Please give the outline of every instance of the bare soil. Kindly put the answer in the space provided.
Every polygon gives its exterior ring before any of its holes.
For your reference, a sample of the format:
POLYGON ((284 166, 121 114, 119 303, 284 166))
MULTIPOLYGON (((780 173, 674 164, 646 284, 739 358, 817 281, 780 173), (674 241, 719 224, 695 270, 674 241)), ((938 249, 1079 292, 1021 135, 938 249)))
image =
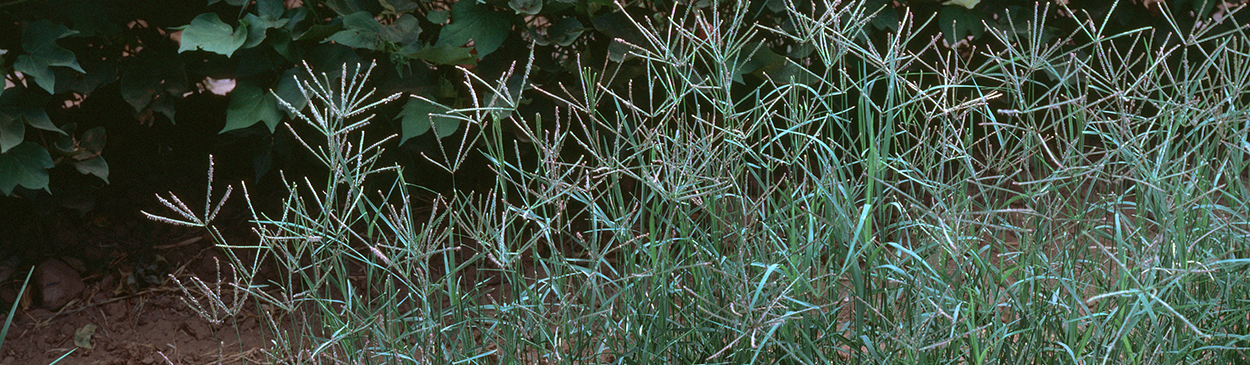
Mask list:
MULTIPOLYGON (((268 329, 258 322, 252 303, 246 304, 241 314, 216 327, 200 316, 183 301, 185 294, 166 274, 156 285, 127 285, 126 278, 136 264, 124 256, 88 272, 84 280, 87 289, 77 298, 56 312, 39 307, 39 301, 28 295, 17 301, 17 312, 0 351, 0 365, 49 364, 68 353, 60 364, 228 364, 263 363, 268 329)), ((221 260, 210 243, 193 236, 171 245, 158 246, 150 257, 161 257, 169 262, 168 273, 180 277, 185 283, 192 274, 212 282, 216 276, 215 258, 221 260)), ((21 282, 17 279, 5 283, 4 290, 14 293, 21 282)))

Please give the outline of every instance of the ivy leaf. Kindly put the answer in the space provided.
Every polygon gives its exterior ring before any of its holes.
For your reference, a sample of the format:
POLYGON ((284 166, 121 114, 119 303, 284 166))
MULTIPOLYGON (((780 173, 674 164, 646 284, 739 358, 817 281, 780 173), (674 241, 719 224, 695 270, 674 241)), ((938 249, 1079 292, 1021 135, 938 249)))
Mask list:
POLYGON ((473 41, 479 59, 497 50, 503 43, 507 37, 511 26, 510 19, 505 13, 495 10, 490 5, 479 4, 474 0, 460 0, 455 3, 451 10, 451 22, 442 28, 435 46, 465 47, 469 41, 473 41))
POLYGON ((332 82, 336 80, 340 77, 341 73, 334 70, 341 70, 346 66, 349 70, 364 64, 354 50, 341 44, 323 43, 313 49, 307 61, 313 70, 327 70, 325 71, 318 71, 318 77, 326 77, 332 82))
POLYGON ((387 13, 394 14, 402 14, 410 12, 418 8, 418 4, 410 0, 379 0, 380 5, 385 9, 387 13))
POLYGON ((451 108, 422 98, 412 97, 404 106, 402 111, 394 119, 401 119, 401 145, 409 139, 424 134, 433 127, 436 137, 442 138, 454 133, 458 127, 460 120, 446 116, 440 116, 435 114, 446 114, 451 112, 451 108))
POLYGON ((445 24, 450 18, 450 13, 446 10, 432 10, 427 15, 427 20, 434 24, 441 25, 445 24))
POLYGON ((381 24, 376 21, 370 13, 361 11, 343 17, 343 30, 337 32, 327 39, 351 48, 361 48, 373 50, 377 50, 380 42, 379 33, 383 28, 381 24))
POLYGON ((86 73, 79 73, 69 68, 59 67, 52 69, 56 81, 55 94, 64 94, 70 92, 76 92, 88 98, 95 90, 101 86, 112 83, 118 80, 118 61, 114 59, 86 59, 80 64, 86 73))
POLYGON ((23 141, 25 130, 25 123, 6 114, 0 114, 0 153, 6 152, 23 141))
POLYGON ((472 64, 476 63, 476 58, 471 54, 472 49, 463 47, 445 46, 436 46, 432 47, 427 47, 407 55, 409 57, 424 60, 437 65, 457 65, 472 64))
POLYGON ((50 147, 48 152, 58 155, 70 156, 76 153, 81 152, 81 148, 77 144, 76 140, 72 136, 77 127, 77 123, 69 123, 61 126, 61 129, 66 132, 66 135, 56 136, 56 139, 50 143, 49 143, 44 147, 50 147))
POLYGON ((340 15, 345 16, 357 12, 370 10, 364 8, 364 5, 360 4, 358 0, 327 0, 322 3, 333 10, 340 15))
POLYGON ((124 100, 134 108, 136 112, 141 112, 148 106, 155 95, 160 92, 160 83, 159 72, 154 68, 145 66, 140 64, 130 68, 125 72, 121 78, 119 85, 119 91, 124 100))
POLYGON ((786 9, 786 0, 767 0, 765 5, 770 12, 777 13, 783 13, 786 9))
POLYGON ((18 56, 14 65, 15 70, 24 74, 34 77, 37 84, 50 93, 54 93, 55 77, 49 67, 68 67, 80 73, 85 73, 79 65, 73 52, 59 46, 55 41, 79 33, 60 24, 53 23, 47 20, 40 20, 27 26, 22 35, 22 46, 26 53, 18 56))
POLYGON ((234 29, 230 25, 226 24, 214 13, 204 13, 193 19, 189 25, 179 28, 183 30, 181 38, 181 44, 178 51, 180 53, 191 50, 200 50, 220 54, 229 57, 245 43, 248 37, 247 22, 241 22, 238 29, 234 29))
POLYGON ((19 55, 14 65, 14 70, 20 72, 29 77, 33 77, 36 84, 50 93, 54 93, 55 81, 55 77, 52 71, 49 69, 47 64, 42 62, 38 59, 29 55, 19 55))
POLYGON ((633 23, 628 16, 620 12, 613 12, 598 16, 592 19, 592 24, 594 28, 612 38, 620 38, 634 45, 643 46, 647 44, 647 38, 643 34, 633 23))
POLYGON ((341 21, 333 22, 322 24, 316 20, 316 15, 311 13, 306 7, 299 7, 292 10, 290 14, 290 18, 286 26, 293 40, 302 40, 321 41, 342 29, 341 21))
POLYGON ((380 38, 388 42, 406 47, 417 47, 421 30, 419 21, 410 14, 403 14, 397 19, 390 26, 382 27, 379 33, 380 38))
POLYGON ((15 187, 19 185, 28 189, 42 189, 47 190, 49 179, 48 169, 52 168, 54 164, 47 150, 37 144, 30 142, 23 142, 4 153, 0 153, 0 192, 4 195, 11 195, 15 187))
POLYGON ((84 72, 77 63, 74 53, 58 45, 55 41, 78 33, 77 31, 71 30, 63 25, 41 20, 29 25, 23 32, 22 47, 29 55, 47 60, 49 66, 57 66, 68 67, 80 72, 84 72))
POLYGON ((58 133, 65 134, 65 132, 55 126, 51 121, 44 107, 47 103, 48 96, 29 92, 22 88, 15 87, 4 91, 0 96, 0 115, 9 115, 16 122, 24 122, 35 128, 58 133))
POLYGON ((970 33, 974 39, 982 35, 985 29, 982 13, 955 6, 944 6, 939 13, 939 26, 945 36, 949 44, 953 45, 966 36, 970 33))
MULTIPOLYGON (((744 82, 742 75, 757 72, 765 75, 775 72, 783 66, 788 60, 785 56, 778 54, 762 43, 754 42, 746 45, 743 49, 744 52, 752 52, 746 60, 740 60, 733 75, 733 81, 740 83, 744 82)), ((748 55, 744 54, 739 57, 744 57, 748 55)))
POLYGON ((886 0, 874 0, 866 3, 867 10, 875 14, 872 19, 870 24, 877 30, 886 30, 884 29, 898 30, 901 23, 897 13, 891 5, 891 2, 886 0))
POLYGON ((279 80, 278 84, 273 91, 276 97, 284 101, 297 111, 292 111, 282 108, 290 117, 294 117, 296 112, 304 109, 310 99, 299 90, 299 83, 307 81, 307 77, 305 73, 301 72, 302 68, 294 67, 285 71, 279 80))
POLYGON ((105 182, 108 183, 109 167, 103 156, 95 156, 94 158, 76 162, 74 166, 79 172, 85 175, 93 175, 98 177, 105 182))
POLYGON ((965 7, 967 9, 972 9, 982 0, 949 0, 942 3, 942 5, 946 6, 953 5, 957 5, 965 7))
POLYGON ((158 94, 149 105, 150 110, 163 114, 170 120, 171 124, 176 123, 175 116, 176 112, 174 98, 168 94, 158 94))
POLYGON ((536 15, 543 9, 543 0, 509 0, 508 5, 518 14, 536 15))
POLYGON ((285 25, 289 19, 280 19, 274 20, 252 14, 248 14, 243 17, 243 22, 247 24, 248 31, 246 40, 240 48, 245 49, 251 48, 257 46, 266 39, 266 33, 268 29, 279 28, 285 25))
POLYGON ((174 111, 175 101, 180 98, 187 90, 187 79, 184 66, 179 58, 174 54, 160 56, 139 58, 127 65, 120 79, 119 86, 119 91, 123 99, 134 108, 136 115, 148 115, 147 110, 159 112, 168 117, 170 121, 174 123, 174 111))
MULTIPOLYGON (((84 132, 78 144, 83 150, 80 154, 80 156, 98 156, 102 151, 106 143, 107 137, 106 131, 102 126, 97 126, 84 132)), ((79 155, 74 157, 78 159, 79 155)))
POLYGON ((272 133, 282 118, 275 98, 253 82, 247 81, 239 81, 234 89, 230 94, 230 100, 227 110, 226 125, 219 133, 250 127, 258 122, 263 121, 270 131, 272 133))
POLYGON ((534 37, 539 45, 556 44, 563 46, 569 46, 579 37, 583 34, 586 29, 583 24, 574 17, 564 17, 556 21, 546 29, 546 35, 544 36, 531 31, 531 33, 534 37))
POLYGON ((275 32, 272 37, 266 37, 271 40, 270 44, 274 50, 285 59, 290 62, 298 64, 303 58, 304 49, 298 44, 294 43, 289 32, 275 32))
POLYGON ((1176 9, 1183 9, 1187 7, 1194 12, 1195 16, 1199 19, 1206 19, 1217 3, 1215 0, 1177 0, 1172 6, 1176 9))
POLYGON ((281 19, 283 14, 286 10, 282 0, 257 0, 257 10, 261 17, 272 20, 281 19))

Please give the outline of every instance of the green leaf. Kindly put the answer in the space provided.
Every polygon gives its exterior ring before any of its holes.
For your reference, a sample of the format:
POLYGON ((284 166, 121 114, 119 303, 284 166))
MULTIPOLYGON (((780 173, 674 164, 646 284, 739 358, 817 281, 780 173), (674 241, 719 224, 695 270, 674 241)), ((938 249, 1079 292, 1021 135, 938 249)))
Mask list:
MULTIPOLYGON (((309 80, 301 67, 294 67, 285 71, 279 80, 277 85, 273 91, 276 96, 298 111, 303 110, 310 98, 306 96, 299 90, 299 83, 309 80)), ((288 110, 284 107, 280 108, 290 117, 294 117, 296 112, 288 110)))
POLYGON ((52 68, 56 82, 55 89, 55 94, 65 94, 69 92, 75 92, 81 94, 85 97, 89 97, 96 89, 104 85, 110 84, 118 80, 118 61, 114 59, 86 59, 81 65, 85 72, 79 73, 69 68, 61 67, 52 68))
POLYGON ((892 6, 892 2, 885 0, 874 0, 866 3, 868 11, 875 13, 870 23, 876 30, 887 30, 885 29, 897 30, 901 24, 897 13, 892 6))
POLYGON ((257 0, 257 10, 260 16, 260 17, 272 20, 281 19, 283 14, 286 10, 282 0, 257 0))
POLYGON ((98 177, 108 184, 109 167, 103 156, 96 156, 96 157, 82 161, 76 162, 74 166, 81 173, 85 175, 93 175, 98 177))
POLYGON ((1202 20, 1207 18, 1212 10, 1216 5, 1218 0, 1179 0, 1172 4, 1172 7, 1176 9, 1183 9, 1188 8, 1193 11, 1197 19, 1202 20))
POLYGON ((400 145, 409 139, 424 134, 433 127, 436 137, 443 138, 453 133, 457 130, 460 120, 446 116, 440 116, 435 114, 447 114, 452 111, 449 107, 420 98, 413 97, 408 100, 403 109, 395 118, 401 120, 401 134, 400 145))
POLYGON ((427 15, 427 20, 435 24, 440 25, 444 24, 448 21, 450 17, 450 13, 445 10, 432 10, 427 15))
POLYGON ((373 50, 377 50, 380 41, 378 32, 382 30, 382 25, 376 21, 370 13, 361 11, 343 17, 343 30, 337 32, 327 39, 352 48, 363 48, 373 50))
POLYGON ((477 59, 472 55, 470 48, 450 46, 436 46, 432 47, 427 47, 407 55, 409 57, 424 60, 437 65, 452 65, 475 64, 477 59))
POLYGON ((942 5, 950 6, 951 5, 956 5, 965 7, 967 9, 973 9, 978 3, 979 5, 980 0, 949 0, 942 3, 942 5))
POLYGON ((598 16, 592 19, 592 24, 594 28, 612 38, 619 38, 623 39, 627 42, 640 46, 647 44, 647 39, 634 23, 624 14, 620 12, 613 12, 598 16))
POLYGON ((230 94, 230 102, 228 106, 225 126, 219 133, 246 128, 263 121, 272 133, 282 118, 276 100, 273 96, 251 81, 239 81, 234 89, 230 94))
POLYGON ((127 70, 122 76, 119 85, 119 91, 124 100, 128 102, 137 112, 141 112, 148 106, 155 95, 159 93, 161 87, 160 82, 159 71, 152 67, 145 67, 148 65, 136 65, 127 70))
POLYGON ((415 48, 419 45, 418 38, 422 30, 419 21, 410 14, 403 14, 389 26, 382 27, 378 35, 385 41, 403 46, 411 46, 415 48))
POLYGON ((280 28, 286 24, 289 19, 270 19, 252 14, 248 14, 244 16, 243 22, 247 24, 248 31, 246 40, 240 48, 245 49, 251 48, 256 46, 263 42, 266 38, 267 29, 280 28))
POLYGON ((298 64, 303 58, 303 49, 300 45, 293 42, 289 32, 275 32, 273 36, 266 38, 270 40, 270 44, 277 53, 290 62, 298 64))
POLYGON ((478 3, 474 0, 460 0, 454 4, 451 10, 451 23, 443 27, 434 46, 465 47, 469 41, 473 41, 479 59, 497 50, 503 43, 507 37, 511 24, 510 19, 505 13, 494 10, 491 6, 478 3))
POLYGON ((63 131, 67 134, 65 135, 56 136, 55 140, 45 146, 46 147, 50 147, 49 152, 56 155, 71 156, 82 149, 76 145, 76 140, 72 137, 77 126, 77 123, 69 123, 60 127, 63 131))
POLYGON ((25 123, 7 114, 0 114, 0 153, 6 152, 23 141, 25 130, 25 123))
POLYGON ((610 43, 607 51, 609 60, 619 63, 632 56, 631 52, 632 48, 614 38, 610 43))
POLYGON ((22 39, 22 48, 27 53, 18 56, 14 65, 14 70, 35 78, 36 83, 50 93, 55 93, 55 76, 49 67, 68 67, 80 73, 84 72, 79 65, 73 52, 59 46, 55 41, 79 33, 60 24, 53 23, 47 20, 41 20, 30 24, 23 30, 22 39))
POLYGON ((11 195, 15 187, 19 185, 28 189, 42 189, 47 190, 49 179, 48 169, 52 168, 54 164, 47 150, 37 144, 30 142, 24 142, 4 153, 0 153, 0 192, 4 195, 11 195))
POLYGON ((15 87, 5 90, 0 96, 0 114, 6 114, 18 121, 22 121, 35 128, 58 133, 65 134, 62 130, 56 127, 51 121, 44 107, 47 103, 49 96, 28 92, 25 88, 15 87))
MULTIPOLYGON (((733 77, 733 81, 743 83, 742 75, 757 72, 762 75, 766 75, 779 69, 787 62, 787 58, 773 51, 766 45, 758 42, 754 42, 746 45, 743 49, 743 53, 752 52, 746 60, 738 65, 733 77)), ((749 54, 744 54, 739 57, 745 57, 749 54)))
POLYGON ((27 54, 36 57, 46 59, 50 66, 69 67, 81 73, 83 71, 77 62, 74 53, 60 46, 55 41, 78 33, 77 31, 71 30, 63 25, 44 20, 40 20, 29 25, 23 32, 22 45, 27 54))
POLYGON ((308 64, 315 70, 325 70, 327 75, 331 81, 337 80, 342 74, 336 70, 342 70, 345 65, 350 69, 359 65, 363 65, 362 61, 352 48, 340 44, 324 43, 315 47, 307 59, 308 64))
POLYGON ((786 6, 786 0, 767 0, 766 5, 767 9, 772 12, 777 13, 784 13, 786 6))
POLYGON ((508 5, 518 14, 536 15, 543 9, 543 0, 509 0, 508 5))
POLYGON ((237 30, 226 24, 214 13, 204 13, 193 19, 189 25, 182 27, 181 44, 178 51, 180 53, 191 50, 200 50, 220 54, 229 57, 245 43, 248 37, 247 22, 241 22, 237 30))
POLYGON ((544 45, 553 43, 563 46, 569 46, 579 37, 583 34, 586 29, 583 24, 574 17, 564 17, 556 21, 546 29, 546 37, 535 34, 535 38, 540 45, 544 45))
POLYGON ((176 108, 173 98, 170 94, 162 94, 154 98, 152 103, 148 106, 152 111, 160 113, 166 116, 170 120, 171 124, 176 123, 175 116, 176 112, 175 108, 176 108))
POLYGON ((84 151, 84 153, 92 155, 99 155, 102 151, 106 143, 107 137, 105 128, 101 126, 97 126, 84 132, 81 139, 78 144, 84 151))
POLYGON ((985 29, 981 12, 971 11, 959 6, 944 6, 939 12, 939 26, 946 38, 949 44, 953 45, 963 38, 967 35, 971 34, 974 39, 979 37, 983 33, 985 29))
POLYGON ((14 70, 20 72, 28 77, 33 77, 37 85, 51 93, 55 92, 55 78, 53 72, 49 69, 47 64, 40 59, 29 55, 19 55, 14 64, 14 70))
POLYGON ((379 0, 380 5, 386 10, 386 13, 395 14, 407 13, 417 9, 419 5, 411 0, 379 0))
POLYGON ((323 24, 319 23, 316 19, 316 15, 305 7, 300 7, 292 10, 289 21, 286 26, 293 40, 300 40, 321 41, 339 31, 343 29, 341 21, 337 21, 323 24))

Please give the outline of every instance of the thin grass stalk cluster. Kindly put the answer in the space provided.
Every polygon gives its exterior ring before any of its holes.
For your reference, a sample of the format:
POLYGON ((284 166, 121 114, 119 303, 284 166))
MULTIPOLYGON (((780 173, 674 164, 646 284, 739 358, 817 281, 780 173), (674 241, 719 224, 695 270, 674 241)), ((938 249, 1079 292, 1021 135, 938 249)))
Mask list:
MULTIPOLYGON (((385 138, 370 143, 359 130, 369 118, 356 118, 378 103, 364 89, 368 71, 316 77, 302 89, 321 106, 302 117, 328 141, 322 148, 305 143, 329 168, 325 186, 292 179, 281 216, 256 215, 259 244, 221 248, 253 251, 287 269, 273 283, 255 284, 256 265, 233 256, 245 289, 261 302, 276 336, 271 354, 276 362, 376 364, 479 363, 565 364, 748 363, 1176 363, 1248 361, 1250 233, 1248 194, 1250 39, 1241 26, 1222 34, 1204 34, 1205 27, 1163 36, 1142 30, 1106 36, 1094 20, 1063 40, 1044 37, 1047 6, 1008 28, 990 31, 1006 48, 981 50, 976 64, 917 35, 929 22, 909 15, 885 43, 863 38, 873 12, 851 3, 829 4, 816 13, 792 11, 793 27, 774 29, 746 24, 744 9, 723 13, 673 8, 669 15, 631 19, 647 42, 627 45, 643 76, 628 78, 616 62, 579 66, 580 83, 530 86, 528 65, 518 65, 494 82, 464 71, 478 105, 442 115, 470 122, 468 132, 439 164, 454 172, 469 153, 483 153, 496 177, 493 190, 442 196, 419 220, 399 168, 375 166, 385 138), (811 56, 790 62, 747 91, 741 72, 770 37, 813 49, 811 56), (526 97, 551 98, 560 106, 551 114, 521 115, 515 108, 526 97), (365 180, 395 179, 388 192, 365 192, 365 180)), ((178 201, 186 220, 170 221, 206 226, 178 201)))

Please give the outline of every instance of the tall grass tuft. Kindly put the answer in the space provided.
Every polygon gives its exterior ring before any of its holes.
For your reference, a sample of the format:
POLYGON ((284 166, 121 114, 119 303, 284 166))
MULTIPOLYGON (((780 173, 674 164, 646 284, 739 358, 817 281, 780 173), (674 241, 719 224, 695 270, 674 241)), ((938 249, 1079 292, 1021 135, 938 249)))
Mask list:
MULTIPOLYGON (((528 65, 517 65, 495 82, 464 72, 479 105, 445 113, 470 123, 459 150, 486 155, 496 180, 490 191, 440 196, 428 214, 417 215, 399 166, 376 166, 386 138, 369 139, 361 131, 369 108, 398 96, 375 99, 366 87, 369 68, 317 75, 302 89, 318 105, 299 120, 312 125, 326 145, 304 143, 328 168, 324 186, 292 178, 285 207, 277 217, 254 212, 259 243, 220 246, 228 252, 252 251, 286 269, 269 283, 257 282, 257 262, 231 256, 242 278, 235 284, 260 302, 275 333, 271 354, 276 362, 376 364, 479 363, 539 364, 766 363, 1189 363, 1246 362, 1250 324, 1248 181, 1250 40, 1241 25, 1219 35, 1196 28, 1183 38, 1140 30, 1106 36, 1093 20, 1073 34, 1048 41, 1042 15, 990 32, 1005 48, 983 50, 975 63, 918 35, 930 22, 906 14, 901 27, 882 43, 862 37, 874 13, 855 2, 811 12, 791 11, 792 27, 775 29, 747 24, 745 4, 725 13, 675 9, 666 16, 631 19, 647 42, 629 45, 638 76, 631 78, 620 63, 577 60, 579 83, 531 86, 528 65), (768 51, 770 37, 813 49, 811 56, 786 62, 757 86, 739 81, 749 60, 768 51), (551 98, 559 108, 530 116, 515 111, 522 98, 551 98), (387 191, 364 191, 374 178, 393 182, 387 191)), ((464 156, 448 156, 443 166, 454 171, 464 156)), ((205 226, 209 220, 192 215, 178 222, 205 226)), ((1040 5, 1034 14, 1057 11, 1040 5)))

